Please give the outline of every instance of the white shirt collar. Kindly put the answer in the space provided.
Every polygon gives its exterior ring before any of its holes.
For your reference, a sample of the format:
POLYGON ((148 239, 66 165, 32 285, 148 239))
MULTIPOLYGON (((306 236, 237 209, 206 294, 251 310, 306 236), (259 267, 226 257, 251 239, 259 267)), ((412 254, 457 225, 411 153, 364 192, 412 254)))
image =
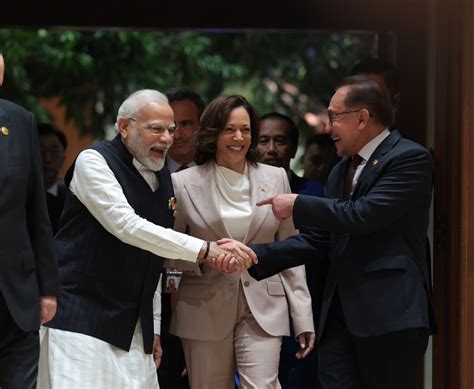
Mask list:
POLYGON ((364 160, 364 161, 368 161, 373 153, 376 149, 383 141, 384 139, 390 135, 390 130, 386 129, 383 131, 366 144, 358 153, 364 160))
MULTIPOLYGON (((166 156, 166 165, 171 174, 177 171, 181 166, 181 164, 173 159, 168 153, 166 156)), ((196 162, 192 161, 186 165, 189 167, 196 166, 196 162)))
POLYGON ((55 182, 52 186, 47 189, 47 192, 57 197, 58 195, 59 187, 57 182, 55 182))

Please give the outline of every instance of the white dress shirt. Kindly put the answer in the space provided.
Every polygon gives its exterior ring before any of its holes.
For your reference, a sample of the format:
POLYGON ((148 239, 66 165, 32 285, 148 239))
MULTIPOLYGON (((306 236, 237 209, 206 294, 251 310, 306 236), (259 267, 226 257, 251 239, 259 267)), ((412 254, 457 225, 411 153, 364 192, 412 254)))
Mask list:
MULTIPOLYGON (((177 171, 182 165, 182 164, 176 161, 168 154, 166 156, 166 165, 170 173, 173 173, 177 171)), ((191 167, 196 166, 196 163, 194 161, 190 161, 192 162, 186 163, 187 167, 191 167)))
POLYGON ((390 130, 386 129, 383 131, 366 144, 357 154, 364 159, 361 162, 357 167, 354 175, 352 184, 352 188, 356 188, 355 187, 362 172, 371 156, 378 146, 382 143, 384 139, 390 135, 390 130))

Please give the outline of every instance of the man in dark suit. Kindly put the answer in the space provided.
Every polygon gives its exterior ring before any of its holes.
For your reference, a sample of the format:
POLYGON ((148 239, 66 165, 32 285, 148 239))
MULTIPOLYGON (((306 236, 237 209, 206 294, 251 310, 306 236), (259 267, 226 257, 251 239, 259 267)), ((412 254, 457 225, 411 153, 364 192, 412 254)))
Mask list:
POLYGON ((364 77, 352 76, 343 81, 332 98, 328 111, 330 122, 327 128, 342 159, 331 172, 326 187, 327 198, 312 197, 299 195, 279 195, 263 201, 259 205, 271 204, 274 213, 281 219, 293 216, 295 227, 311 233, 300 234, 281 242, 252 246, 260 262, 248 271, 258 280, 277 273, 286 268, 322 258, 329 252, 331 262, 324 293, 320 324, 320 378, 324 388, 333 389, 383 389, 415 388, 417 367, 425 352, 429 334, 436 331, 436 327, 429 288, 430 275, 426 260, 426 234, 431 196, 433 162, 429 152, 421 146, 401 137, 398 131, 388 131, 393 121, 393 109, 377 83, 364 77))
MULTIPOLYGON (((46 206, 36 125, 33 115, 14 103, 0 98, 0 185, 2 189, 0 193, 0 387, 4 389, 13 388, 36 388, 39 351, 38 329, 40 325, 53 318, 56 311, 56 297, 59 292, 58 271, 52 247, 52 236, 46 206)), ((3 57, 0 50, 0 86, 3 82, 4 68, 3 57)))
MULTIPOLYGON (((277 167, 283 167, 287 172, 292 193, 320 196, 324 196, 324 185, 322 181, 311 180, 296 175, 290 167, 290 161, 295 157, 299 140, 299 130, 296 124, 289 116, 276 112, 269 112, 260 117, 259 138, 256 149, 260 157, 260 162, 277 167)), ((299 347, 290 319, 290 336, 283 337, 279 365, 279 381, 282 389, 302 389, 307 388, 316 389, 320 388, 317 369, 314 368, 317 363, 317 354, 316 350, 305 358, 299 360, 296 356, 299 347)), ((314 324, 317 334, 317 328, 322 297, 322 293, 327 269, 327 263, 313 263, 305 265, 308 288, 311 294, 314 324)), ((332 141, 327 135, 314 135, 318 137, 326 136, 331 143, 330 147, 334 148, 332 141)), ((317 163, 323 161, 313 161, 317 163)))
MULTIPOLYGON (((199 94, 186 88, 176 87, 167 91, 166 96, 173 111, 176 125, 176 130, 173 143, 166 156, 166 166, 171 174, 196 165, 193 160, 195 151, 196 136, 199 126, 201 115, 205 107, 205 102, 199 94)), ((162 283, 163 289, 162 293, 161 332, 161 343, 163 350, 164 358, 158 370, 158 377, 161 389, 189 389, 189 384, 186 369, 183 349, 179 337, 169 333, 171 317, 176 301, 179 284, 172 290, 165 288, 168 283, 167 279, 175 281, 174 277, 180 279, 181 273, 168 271, 163 269, 162 283)))
POLYGON ((53 234, 57 234, 59 219, 63 210, 64 206, 67 189, 63 182, 57 178, 65 160, 65 154, 67 147, 67 139, 63 132, 51 125, 46 123, 38 123, 38 129, 39 139, 43 165, 44 187, 45 185, 48 212, 53 232, 53 234))
POLYGON ((295 156, 298 148, 299 136, 299 130, 295 123, 289 116, 276 112, 270 112, 261 116, 260 120, 258 145, 256 149, 260 157, 260 162, 266 164, 278 167, 283 167, 287 172, 291 189, 293 193, 302 193, 310 195, 324 196, 324 185, 320 182, 315 181, 300 177, 290 168, 290 162, 295 156))

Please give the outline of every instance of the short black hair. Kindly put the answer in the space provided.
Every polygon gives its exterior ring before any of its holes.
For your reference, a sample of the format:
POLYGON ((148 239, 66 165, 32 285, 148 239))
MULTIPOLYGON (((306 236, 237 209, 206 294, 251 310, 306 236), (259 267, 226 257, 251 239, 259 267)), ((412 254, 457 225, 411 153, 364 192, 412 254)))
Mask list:
POLYGON ((394 65, 387 61, 377 58, 367 58, 354 65, 350 73, 351 75, 372 74, 382 75, 389 90, 392 97, 399 92, 399 74, 397 70, 394 65))
POLYGON ((169 103, 176 101, 190 100, 194 103, 198 110, 199 118, 201 116, 206 106, 204 99, 197 93, 189 89, 181 87, 176 87, 169 90, 165 93, 168 99, 169 103))
POLYGON ((44 135, 53 135, 57 137, 64 149, 65 151, 67 148, 67 139, 64 133, 50 124, 46 123, 39 123, 37 126, 39 136, 44 135))
POLYGON ((335 147, 334 142, 328 134, 314 134, 307 138, 307 140, 306 138, 304 151, 306 152, 306 151, 312 144, 316 144, 321 145, 324 147, 328 147, 330 148, 335 147))
POLYGON ((299 138, 299 130, 297 126, 293 120, 288 116, 284 114, 277 112, 270 112, 265 114, 260 117, 260 124, 263 120, 268 119, 280 119, 286 122, 287 124, 289 136, 293 143, 296 147, 298 146, 299 138))
POLYGON ((337 90, 343 87, 349 87, 349 90, 345 98, 345 106, 352 108, 366 108, 377 122, 390 129, 394 121, 394 110, 392 105, 387 96, 376 82, 366 77, 360 76, 350 76, 343 80, 336 89, 337 90))

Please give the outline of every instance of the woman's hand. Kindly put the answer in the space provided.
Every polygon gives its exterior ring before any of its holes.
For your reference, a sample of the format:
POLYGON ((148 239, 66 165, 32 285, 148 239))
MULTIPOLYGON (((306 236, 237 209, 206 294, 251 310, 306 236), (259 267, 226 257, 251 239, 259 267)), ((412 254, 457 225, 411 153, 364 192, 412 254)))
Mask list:
POLYGON ((296 359, 300 359, 304 358, 313 350, 316 339, 316 336, 314 332, 303 332, 297 336, 297 339, 300 346, 300 348, 295 355, 296 359))

